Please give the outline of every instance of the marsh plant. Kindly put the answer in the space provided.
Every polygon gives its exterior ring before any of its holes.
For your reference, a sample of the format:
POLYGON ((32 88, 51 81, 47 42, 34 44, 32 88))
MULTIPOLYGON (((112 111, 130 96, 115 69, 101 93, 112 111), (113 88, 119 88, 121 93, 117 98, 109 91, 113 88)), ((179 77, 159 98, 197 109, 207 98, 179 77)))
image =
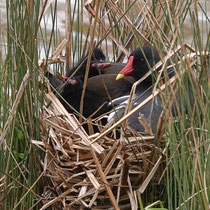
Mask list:
MULTIPOLYGON (((209 119, 210 96, 209 89, 210 85, 209 78, 209 18, 207 8, 207 0, 202 4, 194 0, 175 0, 171 1, 163 0, 139 1, 135 0, 131 1, 124 0, 116 1, 67 1, 62 13, 66 22, 65 34, 60 33, 58 10, 61 2, 57 1, 18 1, 7 0, 6 5, 7 15, 6 25, 1 23, 0 31, 1 35, 0 56, 0 169, 0 209, 40 209, 43 205, 43 200, 48 201, 55 199, 58 195, 54 193, 53 197, 46 197, 43 193, 45 188, 53 186, 49 179, 44 176, 43 164, 44 151, 32 142, 41 141, 40 132, 40 113, 42 113, 43 104, 48 82, 45 76, 45 70, 39 68, 39 60, 44 59, 45 68, 50 68, 52 72, 63 74, 91 49, 97 46, 102 47, 109 61, 122 62, 134 48, 140 45, 154 45, 161 52, 165 52, 162 57, 166 55, 174 67, 176 76, 175 86, 169 86, 163 91, 162 98, 165 102, 163 115, 164 130, 161 135, 163 140, 159 146, 164 161, 157 167, 161 169, 160 174, 151 180, 147 188, 141 192, 137 191, 137 198, 139 207, 149 209, 155 206, 160 209, 209 209, 210 174, 209 143, 210 136, 209 129, 210 124, 209 119), (172 114, 169 108, 172 104, 179 104, 177 118, 173 119, 172 114), (182 92, 179 103, 172 94, 168 95, 168 89, 182 92), (185 44, 187 31, 191 31, 188 37, 189 47, 185 44), (193 106, 190 102, 190 97, 193 97, 193 106), (59 54, 54 51, 60 47, 59 54), (186 105, 188 112, 184 112, 186 105)), ((52 209, 56 208, 56 204, 52 209)))

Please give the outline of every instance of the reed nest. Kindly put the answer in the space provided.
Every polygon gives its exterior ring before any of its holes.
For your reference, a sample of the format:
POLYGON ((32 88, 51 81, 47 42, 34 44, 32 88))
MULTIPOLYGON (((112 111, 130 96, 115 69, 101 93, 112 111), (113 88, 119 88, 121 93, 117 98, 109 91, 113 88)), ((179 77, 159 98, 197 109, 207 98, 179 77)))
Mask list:
POLYGON ((80 206, 102 209, 122 203, 123 205, 137 203, 137 198, 134 192, 138 190, 144 191, 151 177, 148 177, 154 167, 156 161, 161 154, 161 150, 157 145, 154 136, 142 136, 139 134, 132 135, 118 139, 112 138, 110 134, 102 137, 95 141, 96 137, 100 135, 99 133, 89 136, 80 124, 76 117, 72 114, 69 114, 53 93, 49 91, 45 98, 45 105, 40 119, 41 127, 41 135, 45 152, 45 156, 43 164, 45 175, 51 182, 52 186, 50 188, 46 188, 45 193, 50 197, 56 197, 45 204, 42 209, 55 204, 58 201, 62 202, 64 208, 74 208, 80 206), (47 108, 48 103, 51 102, 50 106, 47 108))
MULTIPOLYGON (((160 183, 164 172, 160 168, 160 164, 165 160, 165 152, 170 140, 165 141, 164 136, 164 120, 162 116, 158 123, 157 131, 155 135, 144 136, 126 127, 126 120, 133 112, 133 110, 129 111, 122 119, 113 125, 104 129, 99 128, 100 131, 89 136, 73 113, 69 114, 48 86, 48 90, 44 98, 44 103, 40 118, 41 138, 43 142, 32 142, 45 151, 45 156, 43 160, 43 168, 44 174, 50 182, 46 182, 44 194, 50 200, 45 200, 42 209, 52 206, 55 209, 73 209, 78 208, 105 209, 109 208, 120 209, 129 209, 130 206, 138 208, 138 193, 142 194, 148 187, 151 181, 160 183), (115 132, 120 124, 123 128, 120 132, 120 137, 116 138, 115 132)), ((167 82, 161 86, 159 90, 156 90, 151 98, 146 99, 137 109, 139 109, 155 96, 168 87, 173 88, 174 81, 178 80, 176 75, 167 82)), ((196 53, 192 51, 181 59, 189 59, 191 67, 196 62, 196 53)), ((131 93, 131 98, 134 91, 139 81, 133 86, 131 93)), ((143 119, 141 122, 147 131, 147 124, 143 119)), ((171 100, 169 96, 168 101, 168 108, 170 108, 171 100)), ((167 118, 169 124, 174 122, 167 118)), ((174 51, 171 55, 167 55, 168 58, 175 53, 174 51)), ((181 49, 178 46, 177 51, 181 49)), ((184 74, 184 68, 181 74, 184 74)))

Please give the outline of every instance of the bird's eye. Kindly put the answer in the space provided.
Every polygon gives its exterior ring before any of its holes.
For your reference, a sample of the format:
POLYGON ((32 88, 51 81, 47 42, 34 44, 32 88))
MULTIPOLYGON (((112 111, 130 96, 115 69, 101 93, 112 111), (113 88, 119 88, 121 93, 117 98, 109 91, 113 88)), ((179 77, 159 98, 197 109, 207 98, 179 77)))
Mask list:
POLYGON ((140 61, 143 62, 145 61, 144 58, 141 58, 140 61))

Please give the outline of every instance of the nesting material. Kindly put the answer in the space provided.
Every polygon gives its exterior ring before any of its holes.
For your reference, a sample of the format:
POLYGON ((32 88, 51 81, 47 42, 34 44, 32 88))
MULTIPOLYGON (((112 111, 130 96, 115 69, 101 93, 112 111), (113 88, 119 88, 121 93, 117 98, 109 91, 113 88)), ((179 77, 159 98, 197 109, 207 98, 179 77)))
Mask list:
POLYGON ((159 158, 153 156, 160 150, 156 147, 157 141, 154 145, 154 136, 145 136, 135 133, 127 137, 122 137, 118 139, 112 138, 111 133, 102 137, 98 141, 93 141, 99 136, 99 132, 89 137, 74 115, 67 112, 63 106, 53 93, 46 93, 45 102, 40 121, 41 125, 41 132, 42 144, 34 143, 43 148, 45 152, 45 156, 43 165, 45 176, 51 180, 51 186, 45 186, 45 194, 52 199, 46 200, 42 210, 50 206, 74 209, 76 206, 93 208, 96 207, 101 209, 114 206, 115 208, 133 203, 137 204, 137 197, 135 194, 146 178, 154 166, 153 160, 159 158))

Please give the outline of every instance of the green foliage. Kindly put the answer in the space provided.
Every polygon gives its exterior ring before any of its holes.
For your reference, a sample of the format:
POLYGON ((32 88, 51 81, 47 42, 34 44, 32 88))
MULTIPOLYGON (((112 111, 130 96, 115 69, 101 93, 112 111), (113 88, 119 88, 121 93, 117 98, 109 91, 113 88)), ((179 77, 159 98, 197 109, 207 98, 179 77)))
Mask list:
POLYGON ((0 94, 1 108, 1 133, 7 128, 6 124, 9 123, 5 137, 0 143, 0 175, 2 183, 0 201, 1 209, 30 209, 39 197, 33 192, 42 193, 39 183, 29 190, 41 172, 38 157, 39 154, 34 155, 36 151, 31 144, 31 140, 40 138, 39 133, 39 122, 40 100, 42 96, 39 91, 38 80, 38 58, 39 58, 37 41, 38 31, 38 24, 40 1, 6 1, 7 17, 7 27, 6 31, 8 44, 4 43, 4 47, 8 46, 4 50, 5 54, 1 57, 1 90, 0 94), (14 113, 12 110, 16 102, 18 93, 23 87, 24 89, 18 105, 14 113), (28 71, 31 79, 26 82, 25 88, 20 85, 28 71), (11 115, 12 122, 8 120, 11 115))

